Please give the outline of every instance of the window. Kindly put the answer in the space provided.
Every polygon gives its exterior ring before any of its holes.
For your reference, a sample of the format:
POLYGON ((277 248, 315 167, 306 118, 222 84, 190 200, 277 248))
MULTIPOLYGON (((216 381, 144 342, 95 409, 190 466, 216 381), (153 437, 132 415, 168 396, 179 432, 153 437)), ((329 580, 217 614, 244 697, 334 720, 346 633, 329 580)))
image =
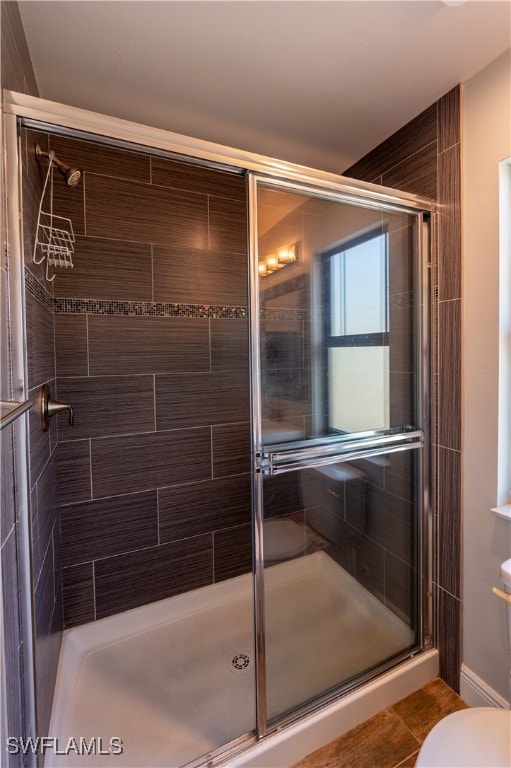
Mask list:
POLYGON ((323 254, 323 281, 325 366, 327 370, 325 395, 327 430, 332 433, 356 432, 389 427, 389 379, 388 260, 388 235, 385 227, 379 227, 349 240, 323 254))

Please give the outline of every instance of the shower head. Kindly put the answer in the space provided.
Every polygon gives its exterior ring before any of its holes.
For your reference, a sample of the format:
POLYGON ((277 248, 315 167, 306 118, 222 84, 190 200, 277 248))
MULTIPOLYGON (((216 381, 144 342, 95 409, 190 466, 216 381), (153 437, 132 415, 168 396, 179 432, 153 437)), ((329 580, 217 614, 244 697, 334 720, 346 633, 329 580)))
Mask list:
POLYGON ((58 159, 53 151, 48 152, 44 152, 41 148, 39 144, 36 144, 35 150, 36 156, 39 161, 41 157, 48 157, 59 169, 65 177, 67 186, 72 187, 77 185, 81 177, 81 171, 75 168, 68 166, 58 159))

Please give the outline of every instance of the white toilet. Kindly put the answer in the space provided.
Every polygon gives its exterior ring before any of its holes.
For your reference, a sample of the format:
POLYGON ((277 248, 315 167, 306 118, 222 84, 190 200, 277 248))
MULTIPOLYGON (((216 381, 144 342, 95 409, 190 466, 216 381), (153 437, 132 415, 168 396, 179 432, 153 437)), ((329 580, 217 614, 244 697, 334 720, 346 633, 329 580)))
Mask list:
MULTIPOLYGON (((419 753, 415 768, 511 768, 511 710, 490 707, 477 707, 463 710, 450 714, 438 723, 427 736, 419 753)), ((511 558, 501 565, 501 576, 506 588, 506 592, 511 593, 511 558)), ((507 603, 509 633, 511 642, 511 605, 507 603)))
POLYGON ((266 566, 303 555, 305 551, 305 529, 292 520, 287 518, 281 519, 277 518, 271 519, 264 520, 264 558, 266 566))

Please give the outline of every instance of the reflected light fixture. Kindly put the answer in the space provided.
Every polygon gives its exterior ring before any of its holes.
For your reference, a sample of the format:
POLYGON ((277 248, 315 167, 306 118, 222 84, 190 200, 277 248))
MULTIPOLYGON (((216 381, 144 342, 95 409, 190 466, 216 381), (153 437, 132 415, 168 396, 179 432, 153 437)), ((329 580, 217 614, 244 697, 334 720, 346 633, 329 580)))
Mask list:
POLYGON ((277 251, 266 256, 263 260, 259 261, 258 267, 259 275, 263 277, 271 274, 276 271, 297 261, 298 253, 298 243, 287 246, 283 246, 277 249, 277 251))

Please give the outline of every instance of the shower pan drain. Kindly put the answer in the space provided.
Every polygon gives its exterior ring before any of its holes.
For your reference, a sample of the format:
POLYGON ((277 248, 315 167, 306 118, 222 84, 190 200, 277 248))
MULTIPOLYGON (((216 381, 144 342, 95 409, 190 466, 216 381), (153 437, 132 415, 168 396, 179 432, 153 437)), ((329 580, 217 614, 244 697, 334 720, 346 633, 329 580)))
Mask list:
POLYGON ((240 673, 245 672, 251 667, 252 661, 251 655, 250 651, 246 650, 242 650, 233 654, 231 653, 228 658, 229 662, 229 667, 232 672, 236 673, 240 673))

